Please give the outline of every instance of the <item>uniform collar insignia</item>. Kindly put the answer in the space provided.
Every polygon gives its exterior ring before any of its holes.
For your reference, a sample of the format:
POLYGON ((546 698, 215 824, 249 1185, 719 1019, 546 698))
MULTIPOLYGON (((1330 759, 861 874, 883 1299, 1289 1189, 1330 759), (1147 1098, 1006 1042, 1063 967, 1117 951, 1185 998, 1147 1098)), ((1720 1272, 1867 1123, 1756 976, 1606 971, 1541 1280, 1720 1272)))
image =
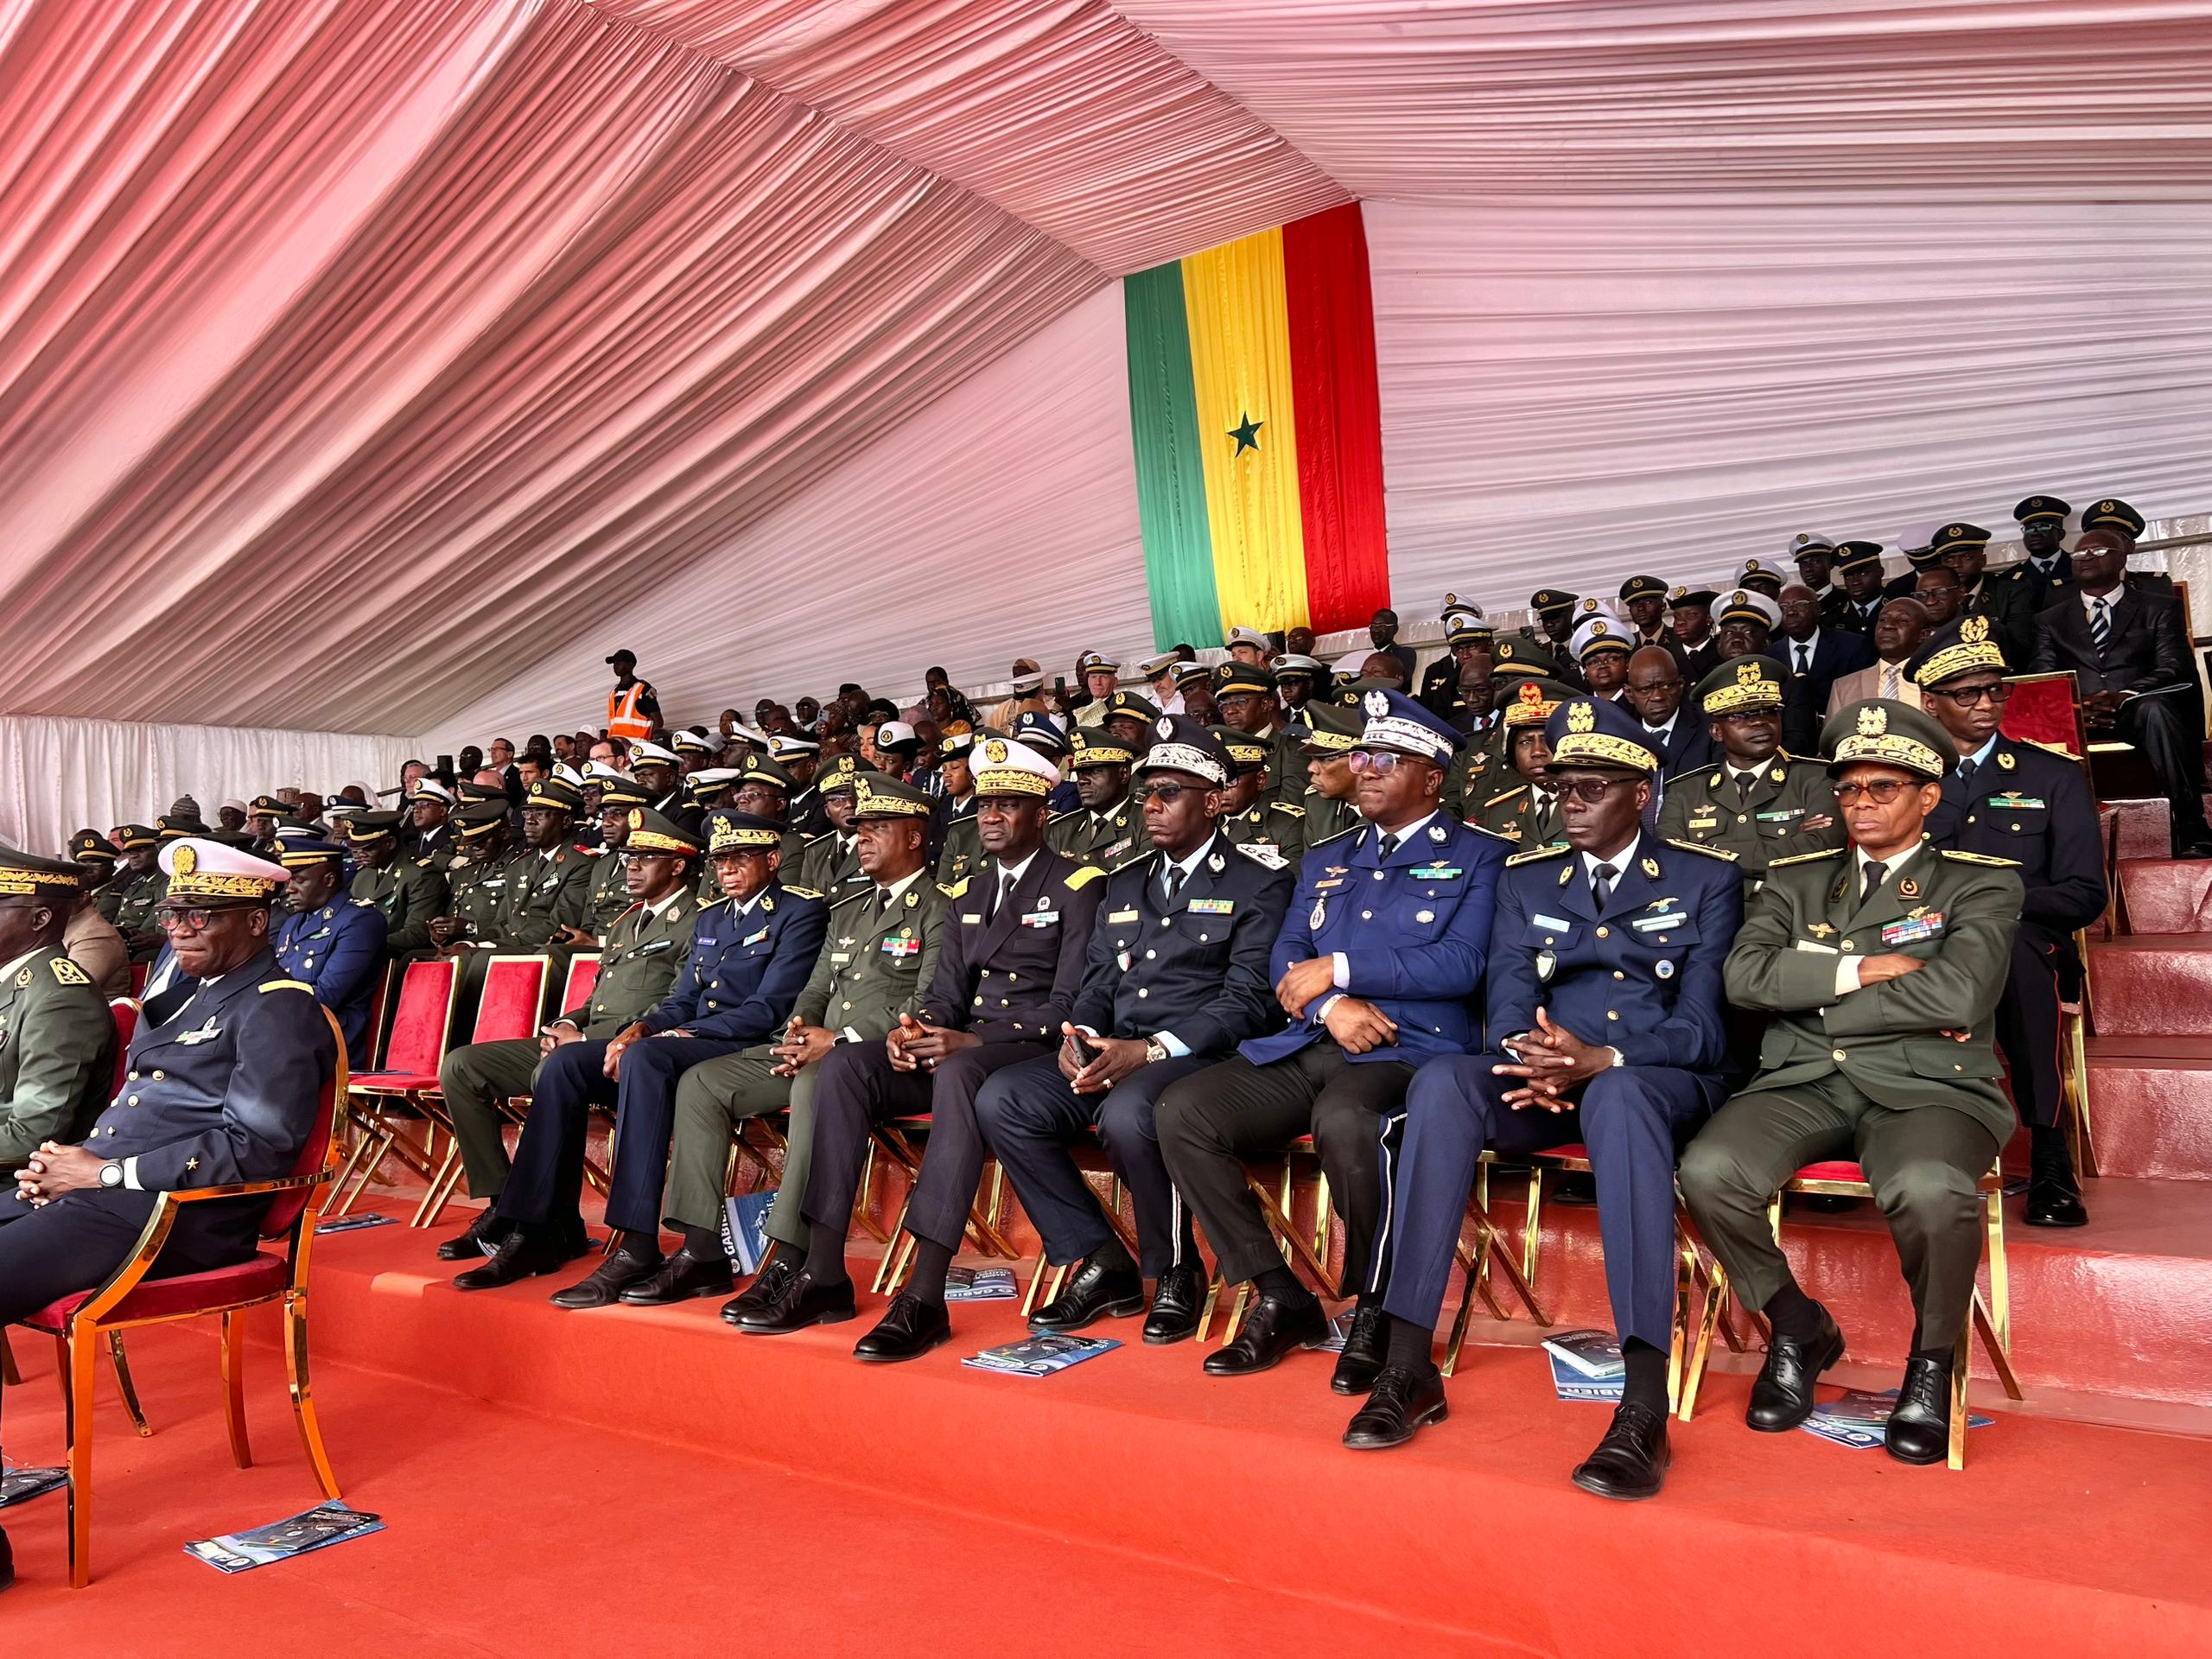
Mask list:
POLYGON ((1639 868, 1648 878, 1657 879, 1662 872, 1656 858, 1646 856, 1639 861, 1639 868))
POLYGON ((1897 892, 1901 897, 1909 899, 1917 897, 1921 890, 1916 880, 1910 877, 1905 877, 1898 882, 1897 892))
POLYGON ((1996 758, 1998 766, 2004 771, 2011 771, 2016 768, 2017 761, 2015 755, 2011 751, 2000 750, 1996 758))
POLYGON ((1807 931, 1818 937, 1824 937, 1836 931, 1834 925, 1822 921, 1811 921, 1807 924, 1807 931))

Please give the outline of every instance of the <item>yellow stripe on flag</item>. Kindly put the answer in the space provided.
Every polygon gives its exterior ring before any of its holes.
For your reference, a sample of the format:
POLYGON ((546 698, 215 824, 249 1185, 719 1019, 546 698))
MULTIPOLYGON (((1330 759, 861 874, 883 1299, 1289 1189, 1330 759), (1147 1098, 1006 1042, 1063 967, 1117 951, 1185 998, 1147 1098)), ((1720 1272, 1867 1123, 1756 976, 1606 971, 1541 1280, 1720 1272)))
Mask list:
POLYGON ((1224 626, 1275 629, 1304 625, 1309 620, 1281 233, 1273 229, 1182 260, 1197 416, 1212 543, 1218 606, 1224 626))

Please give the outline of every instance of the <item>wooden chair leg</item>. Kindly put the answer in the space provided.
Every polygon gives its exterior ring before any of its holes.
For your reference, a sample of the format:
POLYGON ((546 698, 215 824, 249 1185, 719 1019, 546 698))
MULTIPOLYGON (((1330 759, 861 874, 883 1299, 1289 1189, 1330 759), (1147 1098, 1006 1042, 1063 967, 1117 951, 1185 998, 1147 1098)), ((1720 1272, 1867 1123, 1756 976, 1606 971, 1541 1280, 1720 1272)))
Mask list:
POLYGON ((302 1443, 324 1495, 332 1501, 341 1496, 325 1448, 313 1400, 309 1374, 307 1293, 295 1290, 287 1294, 283 1306, 288 1385, 302 1443))
POLYGON ((111 1330, 107 1334, 106 1344, 111 1366, 123 1402, 138 1435, 142 1438, 150 1438, 153 1433, 143 1413, 129 1368, 121 1330, 111 1330))
POLYGON ((1996 1346, 2010 1357, 2009 1274, 2005 1243, 2001 1189, 1985 1194, 1986 1247, 1990 1276, 1990 1290, 1987 1313, 1993 1328, 1996 1346))
POLYGON ((77 1330, 73 1325, 70 1337, 63 1340, 69 1503, 68 1567, 72 1587, 83 1588, 89 1583, 92 1503, 92 1454, 93 1421, 93 1389, 99 1347, 96 1330, 77 1330))
POLYGON ((243 1378, 244 1356, 241 1324, 237 1313, 226 1312, 221 1316, 220 1365, 224 1386, 226 1421, 234 1462, 240 1470, 251 1467, 252 1462, 245 1418, 243 1378))
POLYGON ((426 1192, 409 1224, 418 1229, 434 1226, 441 1217, 454 1192, 461 1172, 459 1144, 456 1141, 449 1148, 432 1178, 426 1192))

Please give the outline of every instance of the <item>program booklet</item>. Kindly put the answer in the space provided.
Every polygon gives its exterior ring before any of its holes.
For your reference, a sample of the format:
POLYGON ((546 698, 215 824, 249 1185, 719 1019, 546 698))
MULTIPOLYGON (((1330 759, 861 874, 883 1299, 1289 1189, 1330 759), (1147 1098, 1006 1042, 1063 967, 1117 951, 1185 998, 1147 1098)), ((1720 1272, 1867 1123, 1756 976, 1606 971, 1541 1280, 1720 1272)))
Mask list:
POLYGON ((186 1543, 185 1552, 226 1573, 240 1573, 385 1529, 379 1516, 351 1509, 341 1503, 331 1502, 281 1521, 238 1533, 186 1543))
POLYGON ((970 1268, 954 1266, 947 1270, 944 1296, 947 1303, 1014 1300, 1019 1294, 1014 1269, 1003 1268, 970 1268))
MULTIPOLYGON (((1886 1420, 1897 1401, 1898 1390, 1892 1389, 1881 1391, 1847 1389, 1838 1398, 1819 1403, 1801 1427, 1804 1431, 1836 1444, 1854 1449, 1870 1449, 1885 1446, 1886 1420)), ((1993 1421, 1991 1416, 1968 1412, 1968 1428, 1987 1426, 1993 1421)))
POLYGON ((1624 1377, 1625 1367, 1618 1341, 1611 1332, 1592 1329, 1575 1329, 1546 1338, 1541 1345, 1556 1358, 1588 1379, 1598 1380, 1624 1377))
POLYGON ((1548 1355, 1557 1397, 1563 1401, 1592 1402, 1618 1404, 1624 1395, 1624 1374, 1598 1379, 1586 1375, 1555 1354, 1548 1355))
POLYGON ((1067 1334, 1045 1334, 985 1350, 962 1361, 963 1366, 1016 1376, 1045 1376, 1076 1365, 1123 1345, 1118 1340, 1067 1334))
POLYGON ((769 1189, 727 1198, 722 1244, 741 1275, 757 1273, 766 1255, 771 1242, 766 1231, 766 1224, 778 1189, 769 1189))
POLYGON ((314 1230, 317 1236, 345 1233, 397 1224, 397 1218, 384 1213, 372 1211, 336 1217, 317 1223, 314 1230))
POLYGON ((65 1467, 23 1467, 9 1465, 0 1469, 0 1509, 24 1502, 67 1484, 67 1472, 65 1467))

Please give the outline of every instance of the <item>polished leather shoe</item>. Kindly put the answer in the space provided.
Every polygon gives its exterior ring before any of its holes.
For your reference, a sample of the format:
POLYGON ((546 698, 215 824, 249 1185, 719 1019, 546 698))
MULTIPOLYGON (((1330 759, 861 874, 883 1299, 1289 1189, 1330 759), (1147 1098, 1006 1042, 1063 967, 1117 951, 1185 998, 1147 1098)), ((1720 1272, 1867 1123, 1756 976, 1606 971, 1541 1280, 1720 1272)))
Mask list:
POLYGON ((1885 1446, 1891 1457, 1909 1464, 1925 1465, 1945 1461, 1948 1453, 1951 1367, 1934 1358, 1915 1357, 1909 1358, 1899 1395, 1885 1426, 1885 1446))
POLYGON ((2063 1140, 2054 1136, 2048 1151, 2038 1150, 2032 1159, 2030 1181, 2023 1219, 2026 1224, 2050 1228, 2069 1228, 2085 1225, 2088 1220, 2069 1151, 2063 1140))
POLYGON ((494 1207, 487 1205, 464 1231, 438 1245, 435 1254, 438 1260, 448 1262, 475 1262, 489 1255, 500 1237, 509 1230, 508 1224, 499 1217, 494 1207))
POLYGON ((1384 1365, 1388 1341, 1389 1319, 1381 1306, 1356 1309, 1346 1339, 1331 1378, 1331 1389, 1340 1395, 1351 1395, 1367 1393, 1384 1365))
POLYGON ((925 1301, 912 1294, 902 1294, 896 1297, 878 1325, 855 1345, 855 1357, 869 1363, 895 1363, 918 1358, 951 1338, 951 1329, 945 1305, 925 1301))
POLYGON ((465 1291, 501 1287, 528 1277, 556 1272, 585 1252, 587 1243, 537 1228, 518 1226, 505 1235, 480 1265, 459 1274, 453 1281, 454 1288, 465 1291))
POLYGON ((1802 1346, 1777 1333, 1751 1390, 1745 1421, 1750 1427, 1762 1432, 1780 1433, 1796 1427, 1808 1417, 1815 1404, 1815 1386, 1819 1376, 1840 1360, 1845 1351, 1844 1338, 1831 1316, 1822 1308, 1820 1335, 1812 1344, 1802 1346))
POLYGON ((709 1253, 695 1253, 688 1245, 664 1259, 654 1272, 622 1289, 619 1294, 623 1304, 632 1306, 665 1306, 700 1297, 727 1295, 734 1287, 734 1276, 728 1257, 718 1248, 709 1253))
POLYGON ((804 1268, 791 1274, 774 1295, 739 1316, 738 1329, 747 1334, 785 1334, 818 1324, 842 1322, 856 1317, 853 1281, 843 1275, 831 1284, 820 1284, 804 1268))
POLYGON ((1596 1495, 1622 1500, 1639 1500, 1658 1495, 1671 1459, 1665 1414, 1639 1402, 1624 1402, 1617 1408, 1606 1433, 1590 1457, 1574 1469, 1570 1477, 1575 1485, 1596 1495))
POLYGON ((1403 1366, 1385 1366, 1372 1378, 1367 1401, 1351 1420, 1343 1437, 1343 1444, 1351 1449, 1383 1449, 1407 1443, 1421 1427, 1445 1420, 1448 1413, 1441 1375, 1433 1364, 1418 1371, 1403 1366))
POLYGON ((1210 1376, 1235 1376, 1254 1374, 1271 1368, 1294 1349, 1316 1347, 1326 1339, 1329 1323, 1319 1302, 1310 1297, 1295 1302, 1263 1294, 1253 1306, 1233 1342, 1206 1357, 1202 1369, 1210 1376))
POLYGON ((1146 1311, 1142 1278, 1135 1267, 1106 1268, 1087 1258, 1054 1300, 1038 1310, 1028 1321, 1032 1331, 1048 1333, 1070 1332, 1084 1328, 1103 1317, 1128 1317, 1146 1311))
POLYGON ((754 1277, 751 1285, 721 1307, 720 1316, 727 1322, 736 1325, 746 1313, 773 1300, 801 1268, 804 1257, 795 1252, 786 1251, 777 1253, 754 1277))
POLYGON ((635 1252, 618 1250, 607 1255, 590 1274, 575 1285, 551 1294, 549 1300, 554 1306, 570 1310, 597 1308, 614 1304, 624 1289, 654 1274, 664 1263, 658 1255, 649 1257, 635 1252))
POLYGON ((1207 1286, 1206 1275, 1192 1267, 1171 1266, 1158 1275, 1150 1311, 1142 1327, 1143 1342, 1151 1344, 1171 1344, 1195 1335, 1203 1309, 1207 1286))

